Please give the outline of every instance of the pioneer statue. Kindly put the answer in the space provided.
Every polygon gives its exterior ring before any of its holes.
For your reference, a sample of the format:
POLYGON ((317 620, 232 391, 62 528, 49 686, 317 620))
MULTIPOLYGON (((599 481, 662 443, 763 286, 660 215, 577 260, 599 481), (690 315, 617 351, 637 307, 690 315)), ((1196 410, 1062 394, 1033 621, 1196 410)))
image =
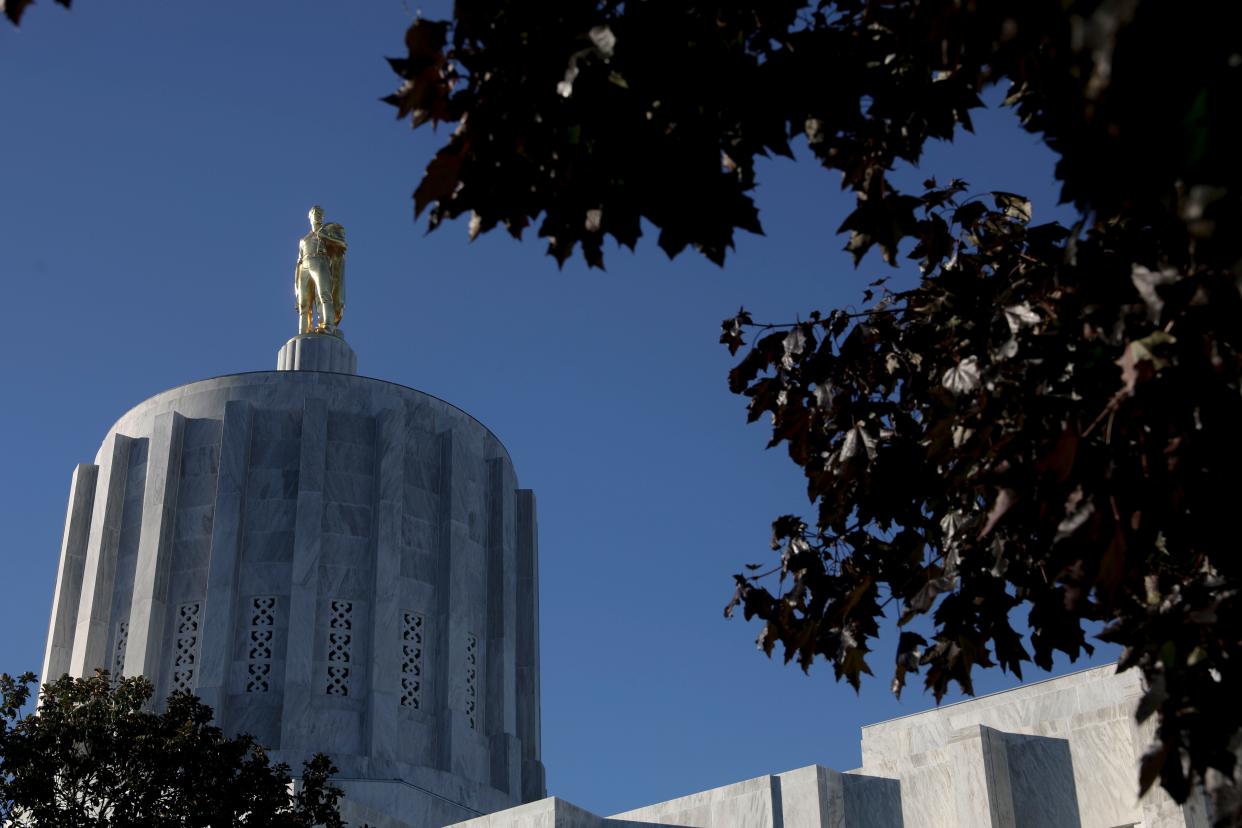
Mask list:
POLYGON ((342 224, 323 222, 323 209, 315 204, 308 213, 312 230, 300 240, 298 257, 295 269, 295 290, 300 334, 322 333, 339 335, 338 327, 342 317, 345 301, 345 287, 344 260, 347 247, 342 224), (319 317, 316 325, 313 318, 317 308, 319 317))

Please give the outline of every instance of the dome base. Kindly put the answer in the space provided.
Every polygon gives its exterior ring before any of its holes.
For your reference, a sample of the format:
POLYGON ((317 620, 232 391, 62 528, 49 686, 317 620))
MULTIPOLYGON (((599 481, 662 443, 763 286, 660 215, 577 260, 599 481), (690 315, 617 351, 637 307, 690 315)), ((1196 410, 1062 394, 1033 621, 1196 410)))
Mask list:
POLYGON ((357 374, 357 358, 355 353, 342 337, 329 334, 302 334, 292 338, 278 351, 277 370, 286 371, 319 371, 350 374, 357 374))

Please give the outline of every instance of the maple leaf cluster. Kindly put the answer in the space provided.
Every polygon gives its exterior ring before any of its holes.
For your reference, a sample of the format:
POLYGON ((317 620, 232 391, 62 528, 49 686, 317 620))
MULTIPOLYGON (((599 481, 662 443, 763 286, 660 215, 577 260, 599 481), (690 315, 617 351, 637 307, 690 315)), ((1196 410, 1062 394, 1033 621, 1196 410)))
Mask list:
POLYGON ((463 215, 472 238, 500 225, 517 238, 533 225, 559 263, 580 249, 589 265, 602 267, 605 239, 633 248, 648 225, 670 257, 690 248, 722 264, 738 230, 763 232, 753 199, 758 157, 791 154, 798 141, 856 197, 840 228, 856 263, 873 248, 890 264, 911 257, 923 276, 910 291, 868 287, 862 311, 823 309, 790 324, 757 324, 745 310, 724 321, 720 341, 741 358, 728 380, 805 475, 810 506, 773 522, 774 564, 748 566, 729 608, 763 620, 760 645, 808 668, 820 658, 857 688, 886 613, 903 625, 892 663, 894 692, 916 671, 939 699, 953 682, 970 693, 974 668, 997 665, 1018 675, 1027 660, 1047 669, 1055 652, 1089 652, 1088 624, 1125 648, 1120 667, 1142 669, 1147 689, 1138 717, 1159 716, 1158 738, 1140 770, 1143 790, 1158 780, 1180 801, 1206 778, 1222 819, 1239 812, 1236 743, 1242 740, 1242 688, 1235 501, 1242 490, 1242 359, 1239 355, 1242 264, 1242 50, 1231 4, 1034 0, 963 3, 954 0, 686 2, 579 0, 545 3, 461 1, 451 21, 417 21, 407 33, 408 56, 392 61, 403 85, 388 101, 415 124, 455 124, 414 195, 416 213, 427 212, 431 228, 463 215), (1035 224, 1029 200, 1007 191, 971 196, 961 180, 902 193, 889 178, 894 165, 917 162, 928 139, 952 140, 994 84, 1008 91, 1005 104, 1056 153, 1063 197, 1079 212, 1075 225, 1035 224), (920 616, 931 622, 926 637, 907 626, 920 616))

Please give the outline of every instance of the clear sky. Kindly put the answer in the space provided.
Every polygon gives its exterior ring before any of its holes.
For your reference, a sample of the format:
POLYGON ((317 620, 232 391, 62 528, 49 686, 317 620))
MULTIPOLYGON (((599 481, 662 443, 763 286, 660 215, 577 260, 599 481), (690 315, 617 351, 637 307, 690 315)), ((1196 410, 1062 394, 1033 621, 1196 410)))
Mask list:
MULTIPOLYGON (((859 303, 865 283, 891 270, 873 255, 855 271, 835 231, 852 204, 836 178, 808 161, 773 160, 763 167, 757 196, 767 237, 743 236, 724 271, 689 253, 671 263, 648 237, 637 252, 611 250, 606 273, 589 272, 578 258, 559 271, 535 238, 521 245, 497 234, 469 244, 463 222, 429 235, 413 224, 410 194, 446 132, 412 131, 378 100, 396 86, 383 56, 402 54, 402 33, 419 8, 399 0, 172 3, 165 0, 77 0, 72 12, 41 0, 18 31, 0 22, 0 246, 4 316, 0 331, 0 429, 5 445, 0 474, 0 671, 40 668, 71 470, 92 459, 106 430, 125 410, 163 389, 215 375, 274 368, 277 348, 297 330, 291 288, 296 245, 313 202, 348 229, 350 288, 344 327, 363 374, 413 386, 456 404, 485 423, 508 445, 522 484, 537 491, 540 522, 544 752, 550 793, 605 814, 813 762, 845 770, 859 765, 859 726, 932 705, 916 683, 899 703, 888 694, 894 637, 881 642, 860 698, 819 662, 808 677, 755 651, 756 626, 721 617, 741 565, 767 560, 771 518, 806 507, 802 476, 781 450, 766 452, 767 426, 745 424, 744 402, 725 387, 731 359, 717 341, 719 321, 743 305, 764 321, 859 303)), ((978 135, 933 148, 903 179, 964 177, 978 190, 1003 189, 1031 195, 1038 222, 1057 216, 1052 154, 1003 110, 977 118, 978 135)), ((1013 678, 996 673, 978 678, 980 692, 1013 687, 1013 678)), ((1104 662, 1116 652, 1104 650, 1061 671, 1104 662)), ((421 6, 428 18, 447 15, 447 0, 421 6)))

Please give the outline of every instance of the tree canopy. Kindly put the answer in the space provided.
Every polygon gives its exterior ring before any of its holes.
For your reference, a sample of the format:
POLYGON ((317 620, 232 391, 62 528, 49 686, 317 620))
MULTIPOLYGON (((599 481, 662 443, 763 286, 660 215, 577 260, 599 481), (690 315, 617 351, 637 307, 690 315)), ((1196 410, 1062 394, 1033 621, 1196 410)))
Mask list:
POLYGON ((112 826, 271 826, 275 828, 342 827, 336 806, 342 791, 328 784, 336 770, 322 753, 304 765, 300 789, 293 794, 288 766, 273 763, 251 737, 228 738, 211 724, 212 710, 187 693, 170 695, 163 713, 149 712, 152 686, 145 678, 124 679, 115 685, 103 671, 89 678, 64 677, 42 687, 36 715, 21 716, 36 677, 0 675, 0 824, 33 828, 108 828, 112 826))
MULTIPOLYGON (((11 23, 16 26, 20 24, 22 17, 27 8, 33 3, 33 0, 0 0, 0 9, 11 23)), ((72 0, 56 0, 54 1, 66 8, 70 8, 72 0)))
POLYGON ((741 358, 727 380, 805 474, 810 505, 773 521, 774 562, 737 575, 733 608, 765 622, 758 642, 809 669, 819 657, 857 688, 885 613, 930 620, 930 639, 906 629, 893 656, 893 692, 919 670, 938 699, 953 681, 969 694, 975 667, 1050 666, 1053 653, 1090 651, 1085 625, 1106 624, 1102 638, 1124 646, 1121 668, 1141 668, 1148 686, 1137 716, 1159 718, 1158 735, 1140 770, 1143 791, 1157 779, 1179 801, 1206 778, 1222 815, 1236 813, 1242 682, 1234 503, 1242 485, 1240 315, 1242 267, 1242 46, 1232 4, 1146 0, 902 0, 657 2, 653 0, 457 1, 451 21, 418 20, 406 33, 406 54, 390 61, 402 84, 387 100, 414 124, 456 124, 413 193, 416 216, 426 212, 430 227, 467 215, 471 238, 500 226, 519 239, 534 224, 558 263, 580 248, 589 266, 603 267, 605 239, 634 248, 647 221, 670 257, 689 247, 723 264, 738 229, 763 232, 753 199, 757 158, 802 147, 855 194, 856 207, 840 224, 855 263, 874 248, 892 265, 904 256, 918 263, 922 281, 909 291, 869 287, 862 312, 810 308, 801 319, 757 323, 744 309, 724 322, 720 341, 741 358), (1029 200, 1007 191, 972 197, 951 170, 935 170, 919 192, 900 192, 890 178, 896 164, 918 162, 928 139, 953 140, 989 87, 1000 85, 1015 116, 1055 152, 1062 196, 1078 210, 1074 226, 1033 225, 1029 200))

